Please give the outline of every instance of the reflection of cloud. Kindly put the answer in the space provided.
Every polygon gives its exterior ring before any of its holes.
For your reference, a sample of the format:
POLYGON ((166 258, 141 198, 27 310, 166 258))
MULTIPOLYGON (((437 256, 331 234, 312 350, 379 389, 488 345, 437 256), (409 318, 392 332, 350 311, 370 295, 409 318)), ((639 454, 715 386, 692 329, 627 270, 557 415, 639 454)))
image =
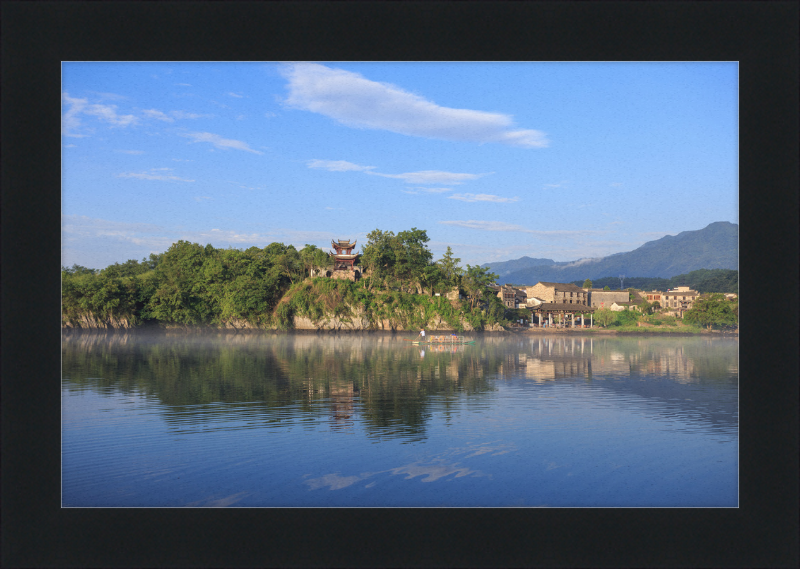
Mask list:
POLYGON ((198 501, 187 504, 188 507, 225 507, 240 501, 249 492, 241 492, 222 498, 212 499, 205 501, 198 501))
MULTIPOLYGON (((392 475, 406 475, 405 480, 421 477, 421 482, 433 482, 454 475, 452 479, 468 476, 475 477, 491 476, 478 470, 474 470, 448 459, 457 456, 466 459, 486 454, 497 456, 517 449, 514 444, 495 444, 491 442, 474 445, 468 445, 451 449, 434 458, 424 461, 415 461, 409 464, 383 471, 363 473, 351 476, 341 476, 337 473, 328 474, 318 478, 309 479, 304 481, 311 490, 327 487, 331 490, 336 490, 350 486, 361 480, 365 480, 379 474, 388 473, 392 475)), ((365 488, 374 487, 378 481, 371 481, 365 488)))
POLYGON ((337 490, 349 486, 362 479, 360 476, 356 476, 342 477, 337 474, 329 474, 322 477, 305 481, 309 486, 311 491, 328 486, 330 490, 337 490))
POLYGON ((439 464, 426 465, 418 463, 414 463, 409 465, 391 470, 391 474, 407 474, 406 479, 410 479, 420 476, 426 476, 420 481, 425 482, 432 482, 455 473, 455 478, 463 477, 469 474, 480 475, 478 471, 471 470, 465 467, 459 467, 455 465, 439 464))

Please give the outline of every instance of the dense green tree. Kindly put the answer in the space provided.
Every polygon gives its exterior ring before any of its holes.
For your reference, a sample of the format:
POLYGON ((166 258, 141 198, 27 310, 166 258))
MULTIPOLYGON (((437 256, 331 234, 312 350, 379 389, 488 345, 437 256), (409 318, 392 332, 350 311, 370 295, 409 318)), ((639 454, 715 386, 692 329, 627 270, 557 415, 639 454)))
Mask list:
POLYGON ((587 278, 584 282, 582 286, 582 288, 591 288, 592 286, 592 282, 591 280, 587 278))
POLYGON ((738 302, 735 307, 733 302, 727 300, 723 294, 719 293, 715 293, 707 296, 702 296, 694 301, 692 308, 684 313, 684 321, 692 323, 696 323, 710 330, 713 327, 733 327, 737 325, 738 321, 738 302))
POLYGON ((300 250, 299 254, 304 266, 305 275, 310 275, 311 270, 315 268, 326 268, 332 265, 332 261, 330 255, 323 250, 313 245, 307 244, 300 250))
POLYGON ((458 286, 460 279, 464 272, 464 271, 459 264, 461 260, 460 258, 455 258, 450 246, 448 246, 444 255, 437 263, 441 269, 444 279, 444 284, 453 287, 458 286))
POLYGON ((483 299, 487 292, 487 287, 498 279, 498 275, 489 272, 489 267, 471 266, 466 264, 466 270, 461 281, 461 285, 470 300, 470 306, 474 308, 479 301, 483 299))
POLYGON ((609 291, 612 289, 607 285, 603 287, 603 290, 605 291, 609 291))
POLYGON ((98 272, 96 269, 93 269, 82 266, 81 265, 73 264, 72 267, 68 267, 62 266, 62 275, 73 275, 94 274, 98 272))
POLYGON ((606 308, 601 308, 594 312, 594 321, 601 325, 605 327, 615 320, 616 316, 610 309, 606 308))
POLYGON ((361 262, 363 267, 370 277, 370 285, 371 289, 377 283, 384 283, 393 276, 393 272, 395 260, 395 251, 393 245, 394 233, 390 231, 383 231, 379 229, 375 230, 367 234, 367 244, 362 247, 361 262))

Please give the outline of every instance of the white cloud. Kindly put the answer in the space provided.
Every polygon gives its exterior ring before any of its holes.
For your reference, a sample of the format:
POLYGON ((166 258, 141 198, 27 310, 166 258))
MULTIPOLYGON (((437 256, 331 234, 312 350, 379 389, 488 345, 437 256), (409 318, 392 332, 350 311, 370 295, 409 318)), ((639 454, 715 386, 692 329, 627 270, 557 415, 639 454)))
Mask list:
POLYGON ((201 202, 205 200, 211 200, 212 198, 208 196, 197 196, 193 198, 193 199, 198 202, 201 202))
POLYGON ((528 148, 539 148, 549 146, 545 134, 535 130, 514 130, 512 117, 506 114, 443 107, 391 84, 370 81, 360 74, 311 63, 296 63, 283 66, 281 72, 288 80, 289 95, 284 101, 288 106, 321 114, 350 127, 385 130, 406 135, 458 141, 496 142, 528 148))
POLYGON ((277 114, 272 112, 268 112, 264 113, 264 115, 265 118, 272 118, 277 116, 277 114))
POLYGON ((427 188, 419 187, 411 190, 403 190, 403 194, 404 193, 415 195, 426 193, 432 193, 436 194, 439 193, 449 192, 453 190, 452 188, 427 188))
POLYGON ((616 182, 609 185, 612 187, 620 187, 624 184, 616 182))
POLYGON ((242 98, 245 96, 232 92, 228 92, 227 95, 237 98, 242 98))
POLYGON ((477 194, 465 193, 463 194, 456 194, 448 197, 448 199, 454 199, 469 202, 477 202, 481 201, 485 202, 502 203, 507 203, 519 201, 519 197, 505 198, 499 196, 487 194, 477 194))
POLYGON ((142 110, 145 116, 167 122, 174 122, 175 119, 197 119, 212 116, 187 112, 183 111, 170 111, 169 114, 163 112, 155 109, 142 110))
POLYGON ((115 152, 128 154, 133 155, 140 155, 145 153, 144 151, 138 150, 116 150, 115 152))
POLYGON ((313 159, 306 162, 307 166, 310 168, 320 168, 335 172, 352 171, 368 171, 376 167, 370 166, 362 166, 349 162, 340 160, 338 161, 313 159))
POLYGON ((488 174, 478 174, 456 173, 441 171, 432 171, 423 171, 398 174, 384 174, 376 172, 367 172, 367 173, 383 177, 400 179, 407 183, 424 185, 427 184, 442 184, 457 185, 469 180, 477 179, 488 174))
POLYGON ((142 110, 143 114, 148 117, 167 122, 174 122, 174 119, 162 112, 155 109, 150 109, 148 110, 142 110))
POLYGON ((96 96, 101 100, 125 100, 129 97, 113 93, 88 91, 96 96))
POLYGON ((485 231, 519 232, 531 234, 541 237, 560 238, 580 237, 588 235, 601 234, 607 233, 607 231, 589 230, 531 230, 519 225, 510 224, 505 222, 493 221, 467 220, 459 220, 457 221, 439 221, 440 224, 460 227, 485 231))
POLYGON ((564 188, 569 183, 568 179, 554 184, 546 184, 542 187, 547 188, 564 188))
POLYGON ((210 117, 213 115, 191 113, 183 111, 171 111, 170 114, 173 117, 177 119, 194 119, 210 117))
POLYGON ((78 146, 74 144, 68 144, 63 146, 65 147, 63 148, 73 148, 78 146))
POLYGON ((74 132, 82 126, 80 115, 87 115, 95 117, 114 126, 121 127, 125 127, 138 123, 138 118, 132 115, 119 115, 116 111, 117 107, 113 105, 89 104, 88 99, 71 98, 66 92, 62 94, 62 101, 65 105, 69 105, 69 109, 62 115, 62 134, 66 136, 75 137, 84 137, 89 135, 74 132))
POLYGON ((191 84, 185 83, 177 83, 174 85, 179 86, 192 86, 191 84))
POLYGON ((92 240, 114 238, 138 245, 147 245, 163 252, 173 242, 167 237, 158 237, 151 234, 163 233, 164 228, 152 224, 119 222, 74 215, 62 215, 62 231, 65 235, 65 241, 75 242, 83 238, 88 238, 92 240))
POLYGON ((149 180, 178 181, 187 182, 193 182, 196 180, 181 178, 167 173, 173 169, 167 168, 152 168, 149 172, 133 173, 122 173, 117 175, 117 177, 126 178, 135 178, 149 180))
POLYGON ((192 142, 208 142, 220 149, 226 149, 231 148, 245 151, 257 154, 263 154, 263 152, 250 148, 245 142, 231 139, 226 139, 218 135, 206 132, 183 133, 182 136, 193 139, 192 142))

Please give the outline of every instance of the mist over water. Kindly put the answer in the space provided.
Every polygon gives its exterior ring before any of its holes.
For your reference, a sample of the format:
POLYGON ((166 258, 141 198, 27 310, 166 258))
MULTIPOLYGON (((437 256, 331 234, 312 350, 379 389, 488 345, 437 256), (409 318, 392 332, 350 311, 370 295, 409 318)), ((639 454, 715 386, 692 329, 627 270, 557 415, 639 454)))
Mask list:
POLYGON ((385 334, 216 334, 71 333, 63 337, 62 404, 62 503, 66 507, 175 506, 317 507, 456 506, 498 507, 673 506, 734 507, 738 505, 738 340, 724 338, 627 336, 601 339, 567 335, 493 336, 474 334, 475 345, 411 346, 409 336, 385 334))

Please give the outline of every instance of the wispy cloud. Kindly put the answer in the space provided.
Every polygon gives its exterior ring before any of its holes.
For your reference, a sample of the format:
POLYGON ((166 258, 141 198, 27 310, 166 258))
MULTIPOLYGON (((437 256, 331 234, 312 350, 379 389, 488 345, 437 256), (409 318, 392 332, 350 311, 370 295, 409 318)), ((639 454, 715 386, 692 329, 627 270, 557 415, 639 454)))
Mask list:
POLYGON ((310 168, 317 168, 324 169, 335 172, 354 171, 368 171, 376 168, 372 166, 363 166, 346 161, 341 160, 337 161, 313 159, 306 162, 307 166, 310 168))
POLYGON ((63 148, 73 148, 78 146, 74 144, 68 144, 63 146, 65 147, 63 148))
POLYGON ((404 190, 403 189, 403 193, 415 195, 420 194, 427 193, 431 193, 435 194, 448 192, 453 191, 453 188, 427 188, 419 187, 414 189, 404 190))
POLYGON ((241 98, 245 97, 243 95, 232 92, 228 92, 227 95, 237 98, 241 98))
POLYGON ((124 178, 135 178, 149 180, 178 181, 185 182, 193 182, 196 180, 180 178, 169 173, 172 169, 170 168, 154 168, 147 172, 133 173, 122 173, 117 175, 117 177, 124 178))
POLYGON ((621 183, 615 182, 610 184, 611 187, 622 187, 623 184, 621 183))
POLYGON ((451 196, 448 196, 448 199, 453 199, 468 202, 484 202, 503 203, 507 203, 519 201, 519 197, 506 198, 495 195, 487 194, 479 194, 466 193, 462 194, 455 194, 451 196))
POLYGON ((177 83, 174 85, 179 86, 185 86, 190 87, 193 85, 186 83, 177 83))
POLYGON ((212 198, 208 196, 195 196, 193 199, 198 202, 201 202, 207 200, 211 200, 212 198))
POLYGON ((541 148, 549 145, 545 134, 536 130, 514 129, 512 117, 505 114, 443 107, 394 85, 368 80, 360 74, 311 63, 286 64, 281 71, 288 81, 289 94, 284 102, 291 107, 322 114, 350 127, 385 130, 406 135, 458 141, 495 142, 528 148, 541 148))
POLYGON ((577 237, 589 235, 604 234, 608 231, 590 230, 532 230, 522 226, 498 221, 464 220, 455 220, 453 221, 439 221, 440 224, 460 227, 484 231, 521 232, 542 237, 562 238, 577 237))
POLYGON ((169 114, 163 112, 156 109, 148 109, 141 112, 147 117, 152 118, 166 122, 174 122, 175 119, 197 119, 212 116, 210 115, 197 114, 178 110, 179 111, 170 111, 169 114))
POLYGON ((566 180, 553 184, 546 184, 542 187, 549 189, 560 188, 565 188, 569 182, 568 180, 566 180))
POLYGON ((62 101, 64 105, 69 107, 62 116, 62 133, 64 136, 77 137, 84 137, 89 135, 75 131, 82 127, 81 115, 86 115, 91 116, 108 123, 113 127, 126 127, 137 123, 139 119, 133 115, 121 115, 117 113, 115 105, 90 104, 88 100, 70 97, 66 92, 62 94, 62 101))
POLYGON ((155 109, 147 109, 142 111, 142 112, 146 117, 155 119, 167 122, 174 122, 174 119, 162 112, 155 109))
POLYGON ((114 238, 138 245, 143 245, 151 247, 155 250, 162 251, 169 247, 172 242, 170 238, 153 235, 165 232, 165 228, 151 224, 119 222, 74 215, 62 215, 62 231, 65 235, 65 240, 74 242, 82 238, 88 238, 94 240, 101 238, 114 238))
MULTIPOLYGON (((320 168, 335 172, 352 171, 360 171, 368 174, 387 178, 398 179, 410 184, 419 184, 423 185, 432 184, 459 185, 465 181, 477 179, 488 174, 480 174, 458 173, 431 170, 396 174, 388 174, 373 171, 375 166, 364 166, 341 160, 337 161, 313 159, 306 162, 307 166, 311 168, 320 168)), ((427 191, 433 192, 442 191, 450 191, 450 188, 439 188, 427 191)))
POLYGON ((201 142, 207 142, 220 149, 231 149, 241 150, 261 155, 263 152, 250 148, 248 144, 242 141, 231 139, 225 139, 219 135, 206 132, 194 132, 192 133, 183 133, 182 136, 192 139, 192 143, 201 142))
POLYGON ((127 100, 128 97, 114 93, 89 91, 91 93, 96 96, 99 100, 127 100))
POLYGON ((422 171, 397 174, 386 174, 375 172, 366 172, 370 174, 388 178, 400 179, 407 183, 424 185, 429 184, 435 184, 458 185, 466 181, 477 179, 488 174, 453 173, 453 172, 426 170, 428 171, 422 171))
POLYGON ((138 150, 115 150, 115 152, 133 155, 140 155, 145 153, 144 151, 138 150))

